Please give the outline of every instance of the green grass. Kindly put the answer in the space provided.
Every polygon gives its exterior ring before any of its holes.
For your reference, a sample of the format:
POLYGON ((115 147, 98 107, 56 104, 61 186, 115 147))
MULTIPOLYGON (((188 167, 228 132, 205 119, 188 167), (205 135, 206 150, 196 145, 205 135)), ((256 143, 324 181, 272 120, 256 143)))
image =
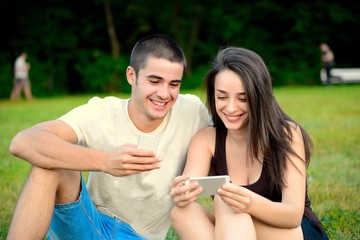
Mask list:
MULTIPOLYGON (((315 144, 315 148, 308 171, 309 194, 313 204, 313 209, 321 219, 330 239, 335 240, 356 239, 360 234, 360 150, 360 85, 346 85, 327 87, 323 86, 311 87, 284 87, 275 89, 275 95, 283 110, 303 126, 310 134, 315 144)), ((69 96, 43 99, 36 99, 30 102, 22 101, 14 103, 4 100, 0 101, 0 187, 1 191, 0 204, 0 239, 5 239, 10 218, 19 193, 26 178, 30 167, 25 161, 20 160, 9 154, 8 149, 11 138, 19 131, 40 122, 58 117, 74 107, 86 102, 90 96, 69 96)), ((176 234, 171 228, 166 239, 178 239, 176 234)), ((199 200, 211 209, 211 201, 206 198, 199 200)), ((200 91, 196 89, 193 93, 203 96, 200 91)))

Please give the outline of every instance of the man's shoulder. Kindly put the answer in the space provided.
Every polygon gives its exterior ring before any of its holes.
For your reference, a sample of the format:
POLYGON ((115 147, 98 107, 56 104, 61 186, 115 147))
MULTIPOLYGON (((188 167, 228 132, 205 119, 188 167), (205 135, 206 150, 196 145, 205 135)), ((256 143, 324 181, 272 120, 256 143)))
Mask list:
POLYGON ((179 117, 184 121, 192 121, 195 119, 199 119, 205 124, 207 124, 212 121, 206 107, 202 101, 198 96, 191 94, 181 94, 178 98, 171 111, 174 115, 179 117))
POLYGON ((126 107, 128 103, 129 99, 124 99, 112 96, 108 96, 104 97, 94 96, 93 98, 92 96, 84 106, 85 108, 83 109, 88 109, 88 111, 96 111, 104 113, 112 113, 109 115, 113 115, 115 113, 119 113, 124 112, 126 111, 126 107))
POLYGON ((201 100, 198 96, 191 94, 179 94, 177 101, 180 104, 185 104, 194 103, 202 105, 203 104, 201 100))
POLYGON ((205 106, 204 104, 198 96, 191 94, 179 94, 179 95, 176 102, 173 107, 174 111, 190 112, 190 113, 195 111, 199 112, 204 110, 205 106))
POLYGON ((114 104, 124 104, 129 100, 127 99, 123 99, 113 96, 101 97, 95 96, 89 99, 88 103, 93 104, 111 105, 114 104))

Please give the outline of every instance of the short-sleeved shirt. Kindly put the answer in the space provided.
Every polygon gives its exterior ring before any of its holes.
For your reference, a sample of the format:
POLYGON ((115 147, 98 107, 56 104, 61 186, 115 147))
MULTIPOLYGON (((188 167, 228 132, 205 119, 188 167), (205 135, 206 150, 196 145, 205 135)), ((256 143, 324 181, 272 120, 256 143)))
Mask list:
MULTIPOLYGON (((90 172, 87 186, 91 197, 98 210, 110 216, 114 216, 129 224, 141 235, 149 239, 164 239, 170 226, 169 211, 174 206, 170 194, 170 185, 175 176, 179 175, 183 170, 190 140, 198 130, 211 124, 211 119, 206 108, 200 99, 193 95, 184 95, 180 94, 177 100, 159 127, 149 134, 160 136, 160 142, 156 153, 162 161, 159 169, 123 177, 116 177, 100 172, 90 172)), ((60 118, 63 121, 72 127, 78 136, 78 144, 94 149, 110 151, 126 143, 137 144, 138 139, 142 132, 135 127, 128 114, 128 105, 129 99, 121 99, 114 97, 107 97, 103 99, 95 97, 86 104, 74 109, 60 118)))

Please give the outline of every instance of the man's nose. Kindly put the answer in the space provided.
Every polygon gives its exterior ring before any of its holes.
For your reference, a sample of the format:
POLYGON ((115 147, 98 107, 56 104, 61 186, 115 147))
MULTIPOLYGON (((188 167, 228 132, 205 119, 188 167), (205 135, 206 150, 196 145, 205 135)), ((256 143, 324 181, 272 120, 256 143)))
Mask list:
POLYGON ((166 84, 161 84, 158 89, 157 91, 157 95, 162 99, 167 99, 169 96, 170 95, 169 88, 166 84))

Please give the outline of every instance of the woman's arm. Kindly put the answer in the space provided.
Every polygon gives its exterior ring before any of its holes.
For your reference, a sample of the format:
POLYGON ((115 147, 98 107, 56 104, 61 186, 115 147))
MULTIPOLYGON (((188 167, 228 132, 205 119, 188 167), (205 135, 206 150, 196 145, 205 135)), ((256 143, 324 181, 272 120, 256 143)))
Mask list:
POLYGON ((215 144, 215 128, 211 127, 206 127, 206 128, 199 130, 192 140, 189 147, 186 164, 183 173, 185 175, 192 177, 208 176, 210 168, 211 163, 211 159, 213 155, 215 144))
POLYGON ((184 171, 182 176, 176 177, 173 182, 171 188, 171 195, 177 206, 182 207, 186 206, 192 202, 194 202, 202 190, 200 186, 195 181, 185 186, 185 181, 192 177, 208 176, 209 172, 215 144, 215 129, 212 127, 208 127, 200 130, 193 138, 188 151, 187 159, 184 171))

